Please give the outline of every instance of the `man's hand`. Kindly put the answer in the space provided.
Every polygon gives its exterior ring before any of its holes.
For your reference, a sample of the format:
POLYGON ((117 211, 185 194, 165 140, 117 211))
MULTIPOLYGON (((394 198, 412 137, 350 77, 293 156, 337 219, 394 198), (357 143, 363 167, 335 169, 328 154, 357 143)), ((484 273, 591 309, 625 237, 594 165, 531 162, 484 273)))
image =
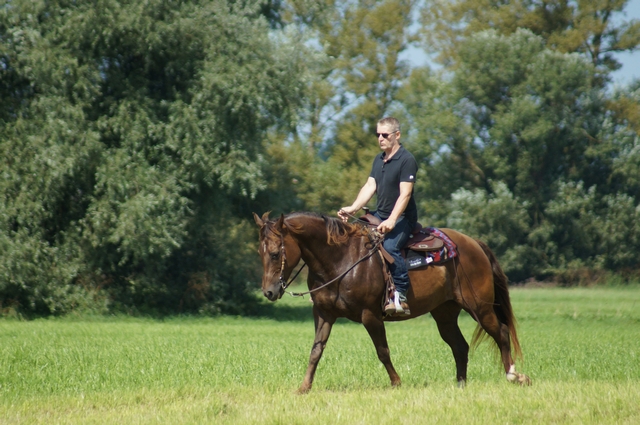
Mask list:
POLYGON ((341 218, 343 222, 347 222, 349 218, 351 218, 359 209, 352 206, 348 206, 350 207, 344 207, 340 209, 337 213, 340 218, 341 218))
POLYGON ((356 199, 351 206, 341 208, 337 213, 340 218, 345 222, 347 222, 349 218, 352 218, 354 214, 367 204, 376 192, 376 183, 373 177, 369 176, 367 181, 360 191, 356 199))
POLYGON ((389 218, 385 220, 377 227, 377 229, 380 233, 385 234, 389 232, 394 229, 397 221, 395 219, 389 218))

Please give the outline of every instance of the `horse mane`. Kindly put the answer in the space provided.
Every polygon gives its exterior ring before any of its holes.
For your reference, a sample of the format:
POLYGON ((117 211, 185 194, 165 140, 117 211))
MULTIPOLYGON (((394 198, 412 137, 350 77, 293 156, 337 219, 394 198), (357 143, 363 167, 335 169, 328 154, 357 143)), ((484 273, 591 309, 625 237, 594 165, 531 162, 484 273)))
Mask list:
POLYGON ((364 234, 362 226, 358 226, 350 223, 345 223, 340 219, 310 212, 297 212, 289 214, 285 218, 286 225, 292 233, 302 234, 307 228, 302 221, 297 221, 298 218, 307 218, 323 220, 327 238, 327 245, 341 245, 346 243, 352 236, 364 234))

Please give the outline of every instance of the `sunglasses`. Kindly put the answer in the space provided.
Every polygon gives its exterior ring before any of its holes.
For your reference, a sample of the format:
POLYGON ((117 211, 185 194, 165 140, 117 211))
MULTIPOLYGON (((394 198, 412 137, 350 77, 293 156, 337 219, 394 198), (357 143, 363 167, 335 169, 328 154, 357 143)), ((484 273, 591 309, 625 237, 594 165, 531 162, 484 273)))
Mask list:
POLYGON ((388 139, 390 135, 392 135, 398 132, 398 130, 397 130, 390 133, 376 133, 376 136, 379 138, 381 136, 386 139, 388 139))

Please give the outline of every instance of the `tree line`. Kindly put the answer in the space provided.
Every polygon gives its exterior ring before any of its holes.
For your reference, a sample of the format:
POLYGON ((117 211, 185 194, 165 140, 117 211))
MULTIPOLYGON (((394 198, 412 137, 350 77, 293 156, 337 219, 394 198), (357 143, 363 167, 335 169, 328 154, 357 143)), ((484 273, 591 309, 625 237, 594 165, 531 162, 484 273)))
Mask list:
POLYGON ((637 50, 640 43, 640 22, 623 17, 628 0, 516 0, 349 1, 107 0, 48 1, 6 0, 0 10, 0 310, 28 315, 64 314, 73 311, 156 313, 247 314, 253 310, 260 271, 251 212, 309 210, 333 215, 340 206, 349 204, 368 175, 371 160, 378 151, 374 133, 377 120, 384 115, 396 115, 403 124, 403 141, 421 164, 416 191, 422 224, 452 227, 484 240, 497 254, 511 280, 554 279, 568 284, 612 275, 624 281, 638 277, 640 243, 640 79, 622 88, 611 83, 611 72, 619 68, 614 53, 637 50), (430 52, 438 66, 412 66, 403 54, 413 45, 430 52))

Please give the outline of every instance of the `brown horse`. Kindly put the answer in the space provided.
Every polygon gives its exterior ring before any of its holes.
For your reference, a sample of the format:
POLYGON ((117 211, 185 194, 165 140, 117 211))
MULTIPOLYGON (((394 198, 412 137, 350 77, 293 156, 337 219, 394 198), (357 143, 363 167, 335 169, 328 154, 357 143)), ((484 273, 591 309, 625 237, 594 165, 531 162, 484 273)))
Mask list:
POLYGON ((472 344, 478 343, 485 332, 494 339, 501 353, 501 358, 508 381, 528 385, 531 381, 526 375, 516 372, 511 350, 512 345, 516 357, 521 356, 507 284, 507 278, 490 249, 483 243, 451 229, 442 229, 457 245, 459 256, 441 266, 430 265, 410 271, 411 289, 406 293, 412 316, 384 318, 382 304, 386 288, 381 256, 372 247, 369 230, 363 225, 344 223, 337 219, 309 213, 293 213, 270 222, 267 212, 261 218, 254 213, 254 219, 260 228, 259 249, 264 269, 262 284, 263 295, 271 301, 277 301, 285 291, 285 283, 301 259, 308 265, 308 287, 311 292, 316 333, 305 377, 298 391, 303 394, 311 389, 316 369, 336 319, 342 317, 364 324, 375 346, 378 357, 385 367, 393 386, 399 386, 401 381, 392 364, 383 320, 405 320, 430 312, 435 320, 441 337, 451 347, 456 364, 458 385, 463 387, 466 381, 469 346, 460 330, 457 322, 460 311, 464 308, 478 323, 472 344))

